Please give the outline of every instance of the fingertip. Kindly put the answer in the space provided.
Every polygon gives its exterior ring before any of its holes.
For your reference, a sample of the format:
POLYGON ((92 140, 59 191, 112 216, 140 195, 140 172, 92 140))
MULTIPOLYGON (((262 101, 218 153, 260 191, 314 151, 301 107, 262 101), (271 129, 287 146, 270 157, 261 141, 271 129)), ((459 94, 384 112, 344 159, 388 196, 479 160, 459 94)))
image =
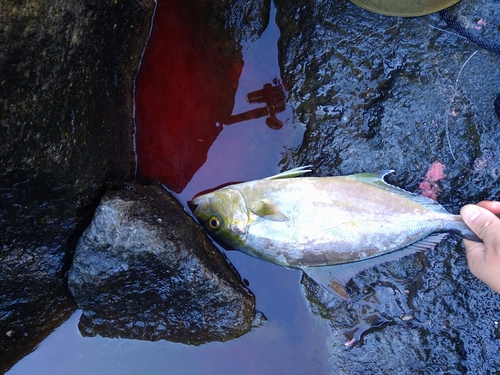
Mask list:
POLYGON ((496 201, 482 201, 477 204, 477 205, 490 211, 494 213, 495 214, 499 214, 500 212, 500 202, 496 201))

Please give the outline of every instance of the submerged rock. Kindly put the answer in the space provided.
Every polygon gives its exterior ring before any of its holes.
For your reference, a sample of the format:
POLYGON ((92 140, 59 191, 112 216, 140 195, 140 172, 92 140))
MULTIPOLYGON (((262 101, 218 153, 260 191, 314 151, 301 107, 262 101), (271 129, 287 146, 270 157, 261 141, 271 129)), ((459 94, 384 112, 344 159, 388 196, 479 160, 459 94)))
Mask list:
POLYGON ((173 196, 158 185, 146 187, 130 183, 126 189, 107 193, 98 207, 92 222, 78 242, 73 262, 68 277, 68 285, 79 307, 84 310, 79 325, 82 335, 91 336, 121 337, 155 341, 160 339, 191 344, 199 344, 216 340, 223 341, 240 336, 251 329, 256 315, 254 295, 243 285, 239 276, 223 255, 209 240, 198 225, 189 217, 173 196))

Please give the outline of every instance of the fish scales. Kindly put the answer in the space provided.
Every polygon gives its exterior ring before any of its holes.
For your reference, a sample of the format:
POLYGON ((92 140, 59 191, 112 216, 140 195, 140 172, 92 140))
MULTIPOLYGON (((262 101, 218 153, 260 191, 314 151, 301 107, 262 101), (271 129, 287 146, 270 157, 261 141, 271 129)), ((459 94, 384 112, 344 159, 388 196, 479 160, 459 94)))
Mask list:
POLYGON ((288 180, 266 181, 262 180, 241 184, 237 187, 248 200, 263 199, 271 202, 290 220, 282 221, 272 221, 250 212, 250 223, 246 236, 246 247, 254 255, 268 259, 276 258, 274 262, 286 266, 319 266, 350 262, 393 251, 424 238, 430 234, 444 229, 443 221, 448 221, 452 215, 434 212, 410 200, 389 191, 382 190, 375 186, 362 183, 347 177, 325 178, 297 178, 292 185, 288 180), (286 249, 286 252, 276 253, 280 249, 286 249), (272 181, 272 189, 268 188, 272 181))
POLYGON ((333 288, 332 283, 345 284, 348 277, 368 267, 431 247, 444 237, 434 233, 451 232, 473 240, 478 240, 458 215, 451 215, 441 206, 430 199, 412 194, 386 183, 383 178, 389 171, 333 177, 310 177, 292 178, 307 171, 303 168, 297 168, 269 178, 231 185, 215 191, 195 197, 192 202, 196 207, 194 214, 213 238, 228 248, 242 251, 255 257, 287 267, 301 269, 321 284, 339 293, 338 285, 333 288), (336 277, 337 270, 343 277, 336 277))

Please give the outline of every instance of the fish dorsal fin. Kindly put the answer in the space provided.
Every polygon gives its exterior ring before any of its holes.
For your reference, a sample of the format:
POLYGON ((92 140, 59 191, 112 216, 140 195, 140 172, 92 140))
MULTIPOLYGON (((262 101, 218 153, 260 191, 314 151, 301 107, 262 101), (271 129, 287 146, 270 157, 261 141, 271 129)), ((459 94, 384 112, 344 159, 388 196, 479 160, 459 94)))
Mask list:
POLYGON ((438 243, 448 234, 438 233, 430 236, 400 250, 365 260, 342 264, 329 266, 309 267, 300 267, 305 273, 319 284, 335 293, 342 298, 349 301, 350 298, 345 288, 350 279, 363 270, 368 269, 380 264, 396 260, 405 256, 434 247, 438 243))
POLYGON ((271 180, 289 178, 297 177, 302 175, 308 172, 311 172, 311 166, 301 166, 303 167, 294 168, 284 172, 265 178, 265 180, 271 180))
POLYGON ((387 175, 394 172, 394 170, 384 170, 371 173, 365 173, 355 174, 346 176, 357 181, 364 182, 370 184, 399 195, 421 205, 434 212, 449 213, 447 210, 438 203, 431 199, 420 195, 414 194, 405 190, 390 184, 385 181, 384 178, 387 175))
POLYGON ((249 206, 248 209, 253 213, 258 216, 269 220, 276 221, 289 221, 288 217, 281 212, 276 205, 264 199, 263 199, 252 202, 249 206))

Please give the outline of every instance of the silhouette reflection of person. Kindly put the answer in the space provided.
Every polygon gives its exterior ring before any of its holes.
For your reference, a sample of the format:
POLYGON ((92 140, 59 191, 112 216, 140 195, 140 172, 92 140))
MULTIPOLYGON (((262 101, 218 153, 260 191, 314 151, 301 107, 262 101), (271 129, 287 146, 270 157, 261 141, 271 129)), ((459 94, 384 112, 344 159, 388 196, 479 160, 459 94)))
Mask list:
POLYGON ((262 89, 251 92, 246 95, 249 104, 258 103, 265 103, 265 107, 258 108, 229 117, 224 123, 228 125, 248 120, 267 116, 266 120, 266 124, 269 128, 277 130, 281 129, 283 127, 283 123, 276 117, 276 114, 285 111, 285 96, 283 88, 278 79, 276 77, 273 81, 274 85, 270 83, 265 83, 262 89))

